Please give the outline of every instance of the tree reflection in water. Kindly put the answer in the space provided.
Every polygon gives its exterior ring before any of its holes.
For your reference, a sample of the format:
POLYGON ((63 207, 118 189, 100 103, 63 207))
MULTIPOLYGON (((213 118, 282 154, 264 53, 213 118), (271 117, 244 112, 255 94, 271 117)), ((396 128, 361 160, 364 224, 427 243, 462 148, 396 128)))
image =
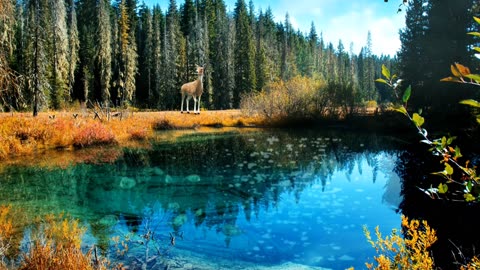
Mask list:
MULTIPOLYGON (((287 260, 299 261, 301 256, 307 258, 304 262, 313 265, 339 265, 339 261, 347 267, 352 265, 353 255, 357 256, 357 265, 363 265, 368 246, 363 237, 361 227, 369 215, 376 218, 385 211, 391 218, 384 217, 389 224, 399 225, 399 217, 391 210, 381 210, 379 206, 383 203, 396 210, 401 199, 399 194, 400 180, 393 169, 401 144, 389 137, 346 132, 313 130, 307 131, 264 130, 245 133, 231 132, 220 134, 192 134, 181 137, 174 142, 157 143, 150 149, 124 149, 120 158, 112 163, 71 165, 64 168, 46 168, 17 165, 5 168, 2 173, 4 179, 0 188, 1 202, 28 209, 32 215, 54 212, 67 212, 87 223, 98 245, 108 250, 110 236, 119 230, 142 233, 145 216, 153 220, 160 237, 168 243, 169 235, 189 237, 195 243, 202 243, 217 255, 223 252, 209 242, 214 232, 227 248, 232 245, 232 239, 241 238, 245 240, 239 247, 252 249, 243 255, 256 262, 267 261, 268 249, 277 252, 280 257, 271 259, 270 263, 287 260), (341 248, 335 242, 337 237, 326 236, 337 230, 336 234, 348 229, 348 234, 357 234, 362 247, 357 250, 350 243, 341 248), (286 235, 282 238, 269 240, 273 233, 260 227, 284 228, 286 235), (315 246, 314 250, 327 249, 334 252, 328 257, 307 253, 309 246, 315 246), (382 186, 378 188, 380 201, 367 204, 378 194, 371 194, 370 186, 375 186, 380 177, 382 186), (273 216, 290 204, 294 211, 275 216, 278 220, 269 220, 261 215, 273 216), (264 246, 266 254, 259 253, 260 245, 267 240, 273 243, 264 246), (303 210, 295 208, 308 201, 303 210), (312 239, 310 235, 332 240, 328 240, 312 239), (243 222, 251 222, 249 226, 238 226, 243 222), (319 216, 312 210, 326 212, 319 216), (341 186, 334 186, 339 182, 346 182, 341 186), (246 227, 260 232, 246 231, 246 227), (195 231, 189 224, 203 232, 195 231), (264 224, 256 224, 265 218, 264 224), (307 220, 316 224, 305 224, 307 220), (290 240, 298 237, 298 242, 290 240)), ((199 249, 194 245, 190 246, 176 242, 185 249, 199 249)))

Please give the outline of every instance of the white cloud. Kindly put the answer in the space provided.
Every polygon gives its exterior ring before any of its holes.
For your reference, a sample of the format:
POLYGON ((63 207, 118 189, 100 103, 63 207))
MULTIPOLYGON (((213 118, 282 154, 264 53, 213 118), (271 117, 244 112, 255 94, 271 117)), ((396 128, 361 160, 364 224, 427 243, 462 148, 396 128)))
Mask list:
POLYGON ((368 31, 370 31, 372 36, 372 49, 373 53, 378 55, 385 54, 394 55, 400 49, 400 42, 398 32, 404 25, 404 13, 397 14, 394 7, 377 2, 373 3, 368 0, 355 2, 334 0, 308 0, 296 1, 286 0, 274 1, 268 0, 256 5, 256 8, 262 8, 263 11, 269 6, 271 6, 276 22, 283 22, 285 19, 285 13, 289 14, 291 24, 295 29, 299 29, 304 33, 308 33, 312 22, 314 23, 318 32, 323 32, 324 42, 331 42, 336 47, 340 38, 348 50, 352 41, 354 45, 354 53, 359 53, 361 48, 366 45, 368 31))
POLYGON ((364 8, 365 9, 352 11, 332 18, 321 27, 316 28, 323 33, 325 42, 331 42, 335 45, 338 44, 338 40, 341 39, 347 49, 352 41, 354 45, 354 53, 359 53, 361 47, 366 46, 368 31, 370 31, 372 36, 372 49, 373 53, 378 55, 383 54, 390 54, 392 57, 400 47, 400 42, 398 34, 398 29, 403 26, 403 14, 396 14, 391 17, 380 17, 376 15, 374 9, 364 8))

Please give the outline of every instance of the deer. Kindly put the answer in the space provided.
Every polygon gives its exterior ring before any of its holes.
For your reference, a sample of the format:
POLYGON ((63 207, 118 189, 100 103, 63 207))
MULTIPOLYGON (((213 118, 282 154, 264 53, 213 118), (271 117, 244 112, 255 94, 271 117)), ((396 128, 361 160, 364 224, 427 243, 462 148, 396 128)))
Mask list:
POLYGON ((200 99, 203 92, 203 78, 205 66, 206 65, 200 66, 197 65, 197 70, 198 78, 194 81, 186 83, 181 86, 181 113, 183 113, 183 106, 186 95, 186 104, 187 108, 185 112, 190 113, 189 108, 189 101, 192 97, 194 101, 194 114, 200 114, 200 99))

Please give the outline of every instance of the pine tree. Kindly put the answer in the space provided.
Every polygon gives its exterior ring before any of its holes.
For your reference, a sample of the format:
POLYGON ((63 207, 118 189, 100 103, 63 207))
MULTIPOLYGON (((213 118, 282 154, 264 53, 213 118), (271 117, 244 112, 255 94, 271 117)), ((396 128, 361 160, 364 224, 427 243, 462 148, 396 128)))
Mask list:
MULTIPOLYGON (((22 100, 19 77, 10 66, 14 64, 20 67, 20 63, 13 63, 15 60, 20 60, 15 58, 16 55, 23 55, 21 54, 16 54, 14 49, 24 49, 20 46, 16 46, 14 29, 21 33, 23 30, 22 17, 18 18, 19 22, 16 19, 15 0, 6 0, 0 2, 0 111, 6 109, 11 110, 19 107, 22 100)), ((23 37, 20 36, 16 36, 19 40, 23 37)), ((17 12, 17 14, 21 14, 21 12, 17 12)))
POLYGON ((78 31, 76 9, 75 5, 74 0, 68 0, 68 19, 67 23, 68 31, 68 47, 69 51, 67 56, 68 64, 68 88, 70 101, 73 96, 73 88, 75 81, 75 73, 76 69, 79 59, 78 60, 79 42, 79 35, 78 31))
POLYGON ((135 92, 135 79, 137 71, 137 57, 135 37, 135 29, 132 30, 129 15, 133 13, 127 7, 125 0, 121 0, 119 3, 118 8, 119 45, 119 76, 117 81, 119 88, 117 99, 120 106, 130 105, 133 100, 135 92))
POLYGON ((263 13, 260 11, 258 24, 256 28, 256 44, 255 65, 256 77, 257 81, 256 86, 256 90, 261 90, 266 85, 267 81, 268 72, 266 66, 267 57, 266 52, 266 47, 265 43, 264 36, 265 31, 263 21, 263 13))
POLYGON ((306 74, 308 76, 313 77, 318 70, 318 39, 318 35, 314 24, 312 21, 311 25, 310 30, 308 37, 308 60, 306 74))
POLYGON ((239 107, 241 96, 246 93, 252 92, 256 88, 255 67, 254 62, 255 64, 255 49, 253 41, 253 34, 246 6, 244 0, 237 0, 234 13, 236 30, 235 49, 235 87, 233 99, 233 107, 239 107))
POLYGON ((162 29, 164 24, 164 20, 162 12, 160 6, 156 5, 153 9, 152 28, 153 28, 152 39, 152 68, 153 78, 152 95, 150 103, 154 108, 159 108, 162 100, 161 92, 162 74, 163 73, 162 68, 162 29))
POLYGON ((26 37, 25 60, 26 64, 27 87, 32 91, 30 94, 31 102, 33 106, 33 116, 37 116, 42 107, 48 106, 48 100, 47 98, 50 92, 50 84, 48 83, 47 72, 47 63, 46 40, 48 40, 47 34, 48 22, 48 2, 44 0, 29 0, 27 3, 27 15, 26 28, 27 30, 26 37))
POLYGON ((139 54, 139 70, 136 82, 136 87, 137 91, 136 98, 138 104, 149 105, 152 98, 152 90, 154 77, 153 70, 153 30, 152 14, 148 6, 143 5, 140 10, 140 15, 137 32, 138 32, 138 39, 137 41, 139 54))
POLYGON ((223 0, 218 0, 215 4, 215 33, 211 52, 212 58, 211 58, 213 73, 212 71, 213 101, 213 106, 217 109, 230 109, 233 105, 232 101, 233 95, 233 91, 235 86, 234 81, 234 63, 233 59, 234 43, 234 37, 235 29, 233 20, 229 19, 226 13, 226 7, 223 0))
POLYGON ((372 42, 371 33, 372 32, 368 31, 367 38, 367 44, 364 48, 363 53, 364 53, 363 58, 364 62, 363 69, 364 78, 363 76, 363 87, 364 85, 363 92, 364 90, 366 100, 377 100, 377 94, 374 82, 375 80, 374 61, 374 57, 372 51, 372 42))
POLYGON ((277 41, 277 29, 274 20, 273 14, 270 8, 267 9, 263 17, 263 23, 262 23, 264 31, 265 31, 264 36, 266 47, 266 65, 268 80, 271 82, 280 77, 280 66, 279 62, 281 53, 280 52, 280 47, 277 41))
POLYGON ((164 97, 164 108, 168 109, 172 109, 176 107, 180 104, 180 83, 185 82, 186 78, 183 74, 184 67, 186 62, 185 41, 181 33, 179 16, 175 0, 170 0, 165 22, 164 45, 164 51, 163 55, 164 59, 164 83, 162 92, 164 97))
POLYGON ((459 0, 455 1, 441 0, 437 1, 431 1, 431 6, 428 12, 428 31, 426 32, 425 47, 425 52, 427 56, 426 62, 427 66, 424 72, 424 77, 428 82, 423 90, 422 94, 428 97, 427 103, 421 105, 431 106, 432 112, 436 112, 441 114, 450 113, 466 113, 465 106, 459 104, 460 101, 469 97, 474 91, 471 86, 450 84, 438 81, 450 75, 450 66, 454 63, 461 63, 467 66, 472 66, 472 55, 470 51, 473 44, 472 36, 466 34, 470 29, 473 20, 471 12, 474 0, 459 0))
POLYGON ((75 80, 74 90, 73 92, 74 98, 82 102, 87 102, 90 97, 89 97, 93 92, 94 80, 95 56, 96 34, 97 21, 96 2, 91 0, 78 0, 78 13, 79 47, 79 66, 76 73, 75 80))
POLYGON ((110 89, 110 85, 112 77, 112 50, 111 39, 112 41, 111 32, 110 13, 109 11, 110 5, 108 0, 100 0, 98 4, 98 37, 96 57, 96 63, 99 74, 100 87, 101 99, 105 107, 109 108, 110 96, 111 98, 110 89))
POLYGON ((67 29, 65 0, 50 0, 51 12, 51 40, 51 55, 47 58, 51 59, 51 66, 52 71, 50 77, 51 93, 52 108, 57 109, 64 107, 67 101, 70 100, 68 82, 69 70, 68 51, 69 53, 68 40, 68 33, 67 29))

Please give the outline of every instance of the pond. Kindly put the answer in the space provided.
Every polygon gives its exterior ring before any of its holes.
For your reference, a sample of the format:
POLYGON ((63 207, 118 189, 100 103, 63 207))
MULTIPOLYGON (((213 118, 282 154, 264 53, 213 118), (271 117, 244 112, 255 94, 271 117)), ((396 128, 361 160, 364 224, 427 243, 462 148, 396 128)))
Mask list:
MULTIPOLYGON (((124 149, 103 149, 103 155, 112 150, 114 159, 107 162, 89 162, 47 166, 19 164, 4 166, 0 171, 0 204, 10 204, 32 215, 65 212, 80 220, 88 229, 84 237, 84 247, 96 245, 114 261, 121 261, 138 269, 147 248, 131 240, 128 253, 123 256, 116 254, 112 237, 139 239, 148 232, 155 237, 148 242, 150 254, 159 256, 147 264, 149 269, 343 269, 353 266, 363 270, 367 261, 372 262, 375 251, 367 242, 363 232, 364 224, 372 231, 378 224, 383 234, 389 234, 393 228, 400 228, 401 179, 394 171, 402 143, 390 137, 341 131, 236 129, 219 132, 163 132, 163 137, 148 148, 124 149)), ((66 159, 48 155, 44 160, 66 159)))

